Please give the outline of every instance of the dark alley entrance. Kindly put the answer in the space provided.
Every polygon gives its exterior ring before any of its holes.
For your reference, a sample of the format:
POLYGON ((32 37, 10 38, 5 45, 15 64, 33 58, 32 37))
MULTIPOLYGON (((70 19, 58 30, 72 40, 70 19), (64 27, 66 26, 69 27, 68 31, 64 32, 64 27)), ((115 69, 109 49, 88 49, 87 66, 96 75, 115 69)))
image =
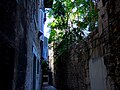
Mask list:
POLYGON ((53 83, 52 79, 53 79, 51 70, 49 69, 48 62, 46 61, 42 61, 42 75, 43 73, 42 78, 42 90, 57 90, 53 85, 52 87, 53 83))

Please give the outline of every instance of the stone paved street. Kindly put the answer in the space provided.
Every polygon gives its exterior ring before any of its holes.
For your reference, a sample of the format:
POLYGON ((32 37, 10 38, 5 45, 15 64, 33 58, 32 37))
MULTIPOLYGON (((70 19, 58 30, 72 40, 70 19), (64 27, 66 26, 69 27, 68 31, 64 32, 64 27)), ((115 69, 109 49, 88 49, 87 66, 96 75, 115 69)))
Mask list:
POLYGON ((43 87, 42 90, 58 90, 56 88, 50 85, 47 84, 49 83, 43 83, 43 87))

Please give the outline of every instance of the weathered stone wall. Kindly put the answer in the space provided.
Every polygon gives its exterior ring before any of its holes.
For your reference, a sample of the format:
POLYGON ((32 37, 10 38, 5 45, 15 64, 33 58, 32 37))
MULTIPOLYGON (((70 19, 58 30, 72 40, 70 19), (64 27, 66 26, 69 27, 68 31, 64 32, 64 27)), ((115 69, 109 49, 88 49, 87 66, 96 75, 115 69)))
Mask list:
POLYGON ((87 46, 88 46, 86 42, 82 42, 82 43, 71 45, 73 46, 69 48, 72 48, 70 49, 66 52, 65 52, 59 57, 58 58, 58 59, 56 63, 56 67, 55 71, 56 69, 55 77, 58 90, 66 90, 64 89, 73 90, 87 90, 89 88, 88 73, 88 67, 89 51, 87 46))
POLYGON ((39 37, 38 18, 38 7, 39 3, 36 1, 27 0, 21 1, 18 0, 17 4, 16 21, 16 45, 18 45, 19 49, 20 50, 15 53, 18 53, 19 56, 15 58, 18 58, 18 61, 16 63, 16 67, 19 69, 15 70, 18 72, 16 73, 15 74, 15 90, 19 89, 22 90, 41 90, 41 80, 42 76, 41 67, 41 60, 40 56, 41 54, 40 41, 39 37), (20 57, 20 53, 21 51, 21 55, 20 57))
POLYGON ((99 37, 99 33, 97 32, 93 32, 85 42, 80 42, 82 43, 72 45, 69 50, 65 52, 60 56, 57 59, 57 61, 55 65, 55 76, 56 86, 58 89, 59 90, 66 90, 64 89, 73 90, 113 90, 119 90, 119 67, 119 44, 119 36, 115 36, 119 34, 119 32, 118 29, 115 35, 115 32, 110 34, 110 35, 112 38, 113 39, 108 39, 108 33, 105 32, 101 34, 106 36, 102 37, 99 37), (113 40, 112 43, 112 45, 109 43, 113 40), (114 37, 118 38, 114 40, 114 37))
MULTIPOLYGON (((108 72, 108 78, 107 76, 109 84, 108 85, 110 86, 110 90, 111 89, 115 88, 113 89, 118 90, 120 89, 120 54, 119 56, 120 52, 120 29, 119 31, 120 27, 120 3, 119 5, 120 1, 118 0, 111 0, 107 3, 109 4, 105 3, 108 5, 108 21, 109 29, 108 27, 109 33, 109 47, 110 45, 109 49, 111 51, 106 54, 106 59, 105 57, 106 64, 105 62, 108 72)), ((108 48, 106 47, 105 47, 106 49, 108 48)))
POLYGON ((118 0, 107 0, 109 1, 104 0, 100 0, 101 4, 99 3, 100 8, 99 6, 100 11, 99 14, 99 19, 102 20, 98 22, 102 24, 102 27, 101 25, 99 31, 104 32, 101 34, 102 40, 103 51, 104 57, 104 64, 106 65, 107 73, 107 78, 106 76, 107 82, 107 88, 110 90, 119 90, 120 88, 120 70, 119 72, 120 66, 120 59, 119 55, 120 51, 120 30, 119 32, 120 26, 120 21, 119 23, 120 17, 120 3, 119 5, 120 1, 118 0))
POLYGON ((66 90, 64 89, 73 90, 119 90, 120 88, 120 42, 120 30, 119 32, 120 26, 120 21, 119 23, 120 17, 120 8, 119 10, 120 5, 120 1, 118 0, 108 0, 110 1, 104 0, 99 0, 98 4, 99 14, 98 26, 98 30, 93 31, 87 38, 84 42, 80 42, 77 44, 73 44, 68 50, 58 57, 55 59, 57 60, 55 64, 55 75, 56 85, 55 85, 58 89, 59 90, 66 90))
POLYGON ((0 72, 1 72, 0 76, 1 88, 5 90, 41 90, 41 74, 40 55, 41 51, 40 45, 40 41, 38 32, 37 23, 35 20, 38 21, 38 4, 37 0, 34 2, 30 0, 0 0, 0 72), (36 67, 34 71, 33 69, 33 65, 35 68, 35 64, 36 65, 36 67), (36 75, 36 78, 33 76, 36 75), (34 87, 33 85, 34 83, 34 87))

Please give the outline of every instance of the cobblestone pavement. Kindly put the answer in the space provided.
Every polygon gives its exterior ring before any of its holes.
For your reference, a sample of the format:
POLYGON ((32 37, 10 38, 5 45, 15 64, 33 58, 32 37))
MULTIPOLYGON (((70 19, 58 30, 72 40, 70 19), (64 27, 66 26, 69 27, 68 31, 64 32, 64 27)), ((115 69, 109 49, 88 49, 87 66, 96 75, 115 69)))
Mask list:
POLYGON ((58 90, 56 88, 50 85, 47 84, 49 83, 43 83, 43 87, 42 90, 58 90))

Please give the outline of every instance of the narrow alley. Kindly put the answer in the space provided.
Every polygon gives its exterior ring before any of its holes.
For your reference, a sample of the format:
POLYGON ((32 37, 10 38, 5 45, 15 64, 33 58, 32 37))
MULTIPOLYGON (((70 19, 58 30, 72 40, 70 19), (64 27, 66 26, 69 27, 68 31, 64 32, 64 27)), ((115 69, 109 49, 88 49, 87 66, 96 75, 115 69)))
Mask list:
POLYGON ((43 86, 42 90, 58 90, 56 88, 50 85, 49 86, 47 82, 45 82, 44 84, 43 82, 43 86))
POLYGON ((0 0, 0 90, 120 90, 120 0, 0 0))

